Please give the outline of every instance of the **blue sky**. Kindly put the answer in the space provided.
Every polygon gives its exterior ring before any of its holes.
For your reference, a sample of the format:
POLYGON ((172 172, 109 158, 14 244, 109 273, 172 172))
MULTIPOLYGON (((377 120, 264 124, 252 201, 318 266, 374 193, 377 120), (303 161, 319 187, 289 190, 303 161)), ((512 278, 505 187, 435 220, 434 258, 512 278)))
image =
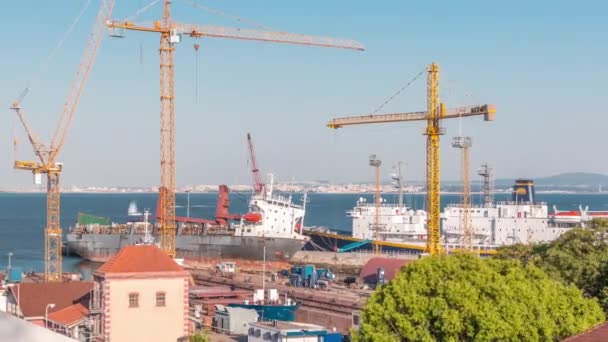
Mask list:
MULTIPOLYGON (((448 106, 494 102, 498 108, 497 122, 488 123, 476 118, 446 122, 442 148, 443 179, 458 179, 459 156, 449 142, 459 131, 473 137, 472 169, 485 160, 493 164, 498 177, 537 177, 569 171, 608 172, 608 162, 602 156, 608 119, 605 113, 608 43, 608 5, 601 1, 310 1, 196 0, 201 4, 283 31, 355 39, 364 44, 368 51, 362 52, 216 39, 184 39, 176 51, 177 185, 212 183, 249 183, 247 168, 246 132, 252 132, 262 170, 275 172, 280 179, 327 179, 335 181, 372 180, 372 172, 367 164, 368 155, 375 152, 383 161, 387 175, 394 161, 407 161, 409 179, 424 178, 424 141, 422 123, 351 127, 332 132, 323 125, 333 116, 369 113, 433 60, 441 64, 441 96, 448 106), (193 43, 201 44, 196 56, 193 43), (198 77, 198 98, 194 93, 198 77), (195 74, 195 59, 200 67, 195 74)), ((64 162, 63 184, 152 186, 159 182, 158 35, 129 31, 124 39, 105 38, 60 159, 64 162)), ((0 15, 6 33, 1 61, 0 102, 6 105, 4 124, 0 126, 0 187, 28 186, 32 176, 12 169, 14 131, 20 139, 16 155, 23 160, 33 156, 14 114, 7 107, 29 81, 33 87, 23 104, 34 130, 45 139, 51 134, 79 61, 100 0, 94 0, 77 27, 45 71, 41 65, 87 0, 65 0, 60 3, 40 0, 11 1, 0 15)), ((252 27, 191 7, 186 0, 174 0, 174 21, 238 27, 252 27)), ((420 79, 383 109, 387 112, 424 110, 425 106, 425 81, 420 79)), ((150 1, 117 1, 113 18, 127 18, 150 1)), ((145 23, 160 17, 160 3, 137 19, 145 23)))

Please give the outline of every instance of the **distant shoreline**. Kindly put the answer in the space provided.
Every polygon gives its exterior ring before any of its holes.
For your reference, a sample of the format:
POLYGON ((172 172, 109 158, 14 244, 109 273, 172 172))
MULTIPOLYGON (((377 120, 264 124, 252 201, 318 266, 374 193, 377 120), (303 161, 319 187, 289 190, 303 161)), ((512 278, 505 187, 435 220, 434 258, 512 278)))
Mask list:
MULTIPOLYGON (((153 194, 158 193, 154 191, 140 191, 132 190, 130 191, 62 191, 61 194, 88 194, 95 195, 110 194, 114 195, 153 194)), ((536 191, 536 194, 577 195, 601 195, 608 194, 608 192, 596 192, 574 191, 564 191, 557 190, 553 191, 536 191)), ((335 192, 327 191, 308 191, 309 194, 347 195, 373 195, 375 192, 351 192, 339 191, 335 192)), ((45 194, 45 191, 12 191, 0 190, 0 194, 45 194)), ((192 194, 216 194, 218 191, 191 191, 192 194)), ((425 192, 405 192, 404 195, 425 195, 425 192)), ((442 195, 462 195, 462 192, 441 192, 442 195)), ((510 191, 501 191, 492 193, 495 195, 509 195, 510 191)), ((383 192, 382 195, 398 195, 398 192, 383 192)), ((241 194, 251 193, 251 191, 230 191, 232 192, 241 194)), ((285 193, 304 193, 301 191, 278 191, 285 193)), ((482 192, 471 192, 471 195, 482 195, 482 192)), ((178 194, 184 194, 187 192, 181 191, 177 191, 178 194)))

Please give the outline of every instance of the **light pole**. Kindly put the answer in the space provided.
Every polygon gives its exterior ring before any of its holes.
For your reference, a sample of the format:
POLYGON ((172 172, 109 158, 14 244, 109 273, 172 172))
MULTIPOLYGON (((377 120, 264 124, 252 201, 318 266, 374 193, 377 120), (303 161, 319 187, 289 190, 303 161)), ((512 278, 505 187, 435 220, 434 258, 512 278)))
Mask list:
POLYGON ((190 217, 189 213, 190 209, 190 192, 193 190, 189 189, 185 191, 187 194, 187 217, 190 217))
POLYGON ((48 309, 50 308, 54 308, 55 306, 54 302, 49 304, 48 303, 45 309, 45 328, 48 328, 48 309))
POLYGON ((371 154, 369 158, 369 165, 375 168, 376 181, 375 194, 375 218, 374 222, 375 226, 375 234, 373 244, 374 254, 381 254, 381 245, 379 244, 380 240, 380 225, 379 221, 380 217, 380 204, 381 200, 380 183, 380 172, 381 160, 379 160, 375 154, 371 154))
POLYGON ((8 265, 7 269, 10 270, 12 267, 11 262, 11 258, 13 255, 13 253, 12 252, 8 252, 7 257, 8 255, 8 265))

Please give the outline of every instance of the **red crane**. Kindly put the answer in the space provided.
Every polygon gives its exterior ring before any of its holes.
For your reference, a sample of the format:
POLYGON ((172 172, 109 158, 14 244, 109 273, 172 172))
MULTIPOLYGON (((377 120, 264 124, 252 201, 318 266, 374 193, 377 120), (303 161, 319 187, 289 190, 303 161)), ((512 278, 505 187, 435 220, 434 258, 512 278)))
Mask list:
POLYGON ((255 156, 255 152, 252 140, 250 133, 247 133, 247 138, 249 150, 250 155, 251 169, 253 180, 253 185, 256 196, 257 195, 263 194, 265 186, 261 179, 255 156))

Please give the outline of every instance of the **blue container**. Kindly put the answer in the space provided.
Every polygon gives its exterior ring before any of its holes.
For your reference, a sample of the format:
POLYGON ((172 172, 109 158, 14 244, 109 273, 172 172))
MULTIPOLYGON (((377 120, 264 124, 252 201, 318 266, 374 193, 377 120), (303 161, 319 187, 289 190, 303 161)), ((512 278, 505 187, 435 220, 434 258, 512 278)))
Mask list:
POLYGON ((316 274, 315 267, 314 265, 306 265, 302 267, 302 276, 306 279, 308 279, 314 275, 312 274, 316 274))
POLYGON ((291 268, 291 272, 292 276, 293 274, 297 274, 302 275, 302 267, 298 266, 296 266, 291 268))
POLYGON ((21 268, 12 268, 8 270, 8 282, 13 283, 17 283, 22 281, 22 272, 21 268))
POLYGON ((343 340, 343 335, 339 333, 335 333, 331 332, 333 333, 327 333, 324 337, 324 341, 327 342, 342 342, 343 340))

